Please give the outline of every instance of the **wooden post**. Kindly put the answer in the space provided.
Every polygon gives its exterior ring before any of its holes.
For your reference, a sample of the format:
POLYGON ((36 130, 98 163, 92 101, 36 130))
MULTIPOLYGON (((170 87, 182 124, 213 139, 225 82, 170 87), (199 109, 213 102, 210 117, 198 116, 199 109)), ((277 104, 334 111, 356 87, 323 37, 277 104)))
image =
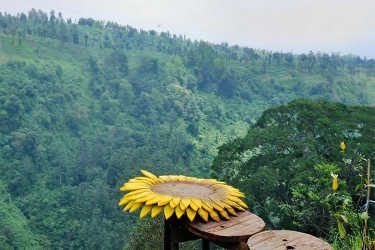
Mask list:
POLYGON ((164 250, 171 250, 171 241, 170 222, 168 220, 164 219, 164 250))
POLYGON ((200 238, 182 227, 182 218, 180 221, 175 215, 174 215, 167 220, 164 220, 164 250, 179 250, 179 243, 182 242, 199 239, 200 238))
MULTIPOLYGON (((368 216, 368 212, 370 204, 369 202, 371 193, 371 185, 370 187, 371 181, 370 175, 371 173, 370 169, 371 165, 370 163, 370 159, 368 159, 367 176, 367 189, 368 187, 367 194, 367 198, 366 203, 367 201, 367 206, 365 211, 368 216)), ((367 235, 368 219, 366 219, 365 222, 363 230, 363 236, 362 249, 366 250, 367 248, 368 250, 367 243, 367 235)))
POLYGON ((210 242, 204 239, 202 239, 202 250, 209 250, 210 248, 210 242))

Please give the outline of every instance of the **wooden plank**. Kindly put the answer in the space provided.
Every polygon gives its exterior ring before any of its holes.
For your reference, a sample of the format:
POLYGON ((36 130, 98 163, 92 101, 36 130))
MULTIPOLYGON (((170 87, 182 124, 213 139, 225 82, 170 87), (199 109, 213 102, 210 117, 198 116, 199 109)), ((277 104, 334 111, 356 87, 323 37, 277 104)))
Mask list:
POLYGON ((249 237, 254 234, 259 232, 262 231, 263 227, 254 223, 249 224, 245 223, 240 223, 242 224, 233 225, 229 227, 217 228, 217 230, 211 230, 207 232, 211 234, 216 234, 216 235, 225 237, 226 236, 232 236, 239 235, 237 236, 244 235, 249 235, 249 237))
POLYGON ((185 221, 184 226, 185 224, 186 229, 204 239, 212 241, 235 242, 246 242, 250 236, 262 231, 265 227, 265 224, 263 220, 257 216, 247 211, 243 212, 238 212, 239 217, 231 217, 231 219, 227 221, 216 222, 212 221, 206 223, 202 221, 192 221, 194 222, 185 221))
MULTIPOLYGON (((260 233, 251 237, 251 242, 254 246, 256 245, 257 246, 268 245, 272 242, 278 242, 285 243, 284 241, 297 239, 303 236, 299 234, 294 231, 284 230, 272 230, 270 231, 265 231, 260 234, 260 233)), ((271 244, 276 244, 277 243, 273 243, 271 244)))
POLYGON ((208 221, 210 222, 205 222, 202 220, 196 220, 190 223, 189 222, 189 226, 196 228, 202 231, 208 232, 213 230, 217 230, 217 228, 224 228, 231 227, 231 226, 243 223, 250 224, 262 222, 262 220, 257 216, 256 215, 246 211, 244 212, 238 212, 239 216, 235 217, 231 216, 229 220, 224 220, 220 222, 208 221))
MULTIPOLYGON (((219 235, 223 236, 242 235, 252 235, 261 231, 264 227, 263 223, 259 223, 259 220, 253 220, 251 221, 243 221, 238 224, 227 226, 226 224, 222 226, 220 230, 215 232, 219 235)), ((212 229, 207 232, 214 233, 212 229)))
POLYGON ((248 243, 250 250, 283 250, 287 249, 310 250, 333 250, 333 248, 326 242, 318 238, 308 234, 287 230, 273 230, 271 231, 265 231, 255 235, 249 238, 248 243))

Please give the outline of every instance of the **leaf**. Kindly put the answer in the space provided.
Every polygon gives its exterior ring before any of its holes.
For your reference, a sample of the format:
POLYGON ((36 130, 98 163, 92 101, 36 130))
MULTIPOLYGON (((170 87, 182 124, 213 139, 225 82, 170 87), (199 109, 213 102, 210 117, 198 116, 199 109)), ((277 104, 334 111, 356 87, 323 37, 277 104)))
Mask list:
POLYGON ((368 220, 370 218, 367 212, 363 212, 361 215, 361 219, 366 220, 368 220))
POLYGON ((365 185, 368 187, 375 187, 375 184, 367 184, 369 185, 365 185))
POLYGON ((347 222, 348 224, 348 220, 346 216, 344 215, 340 215, 340 216, 346 224, 347 222))
POLYGON ((362 157, 360 154, 357 159, 358 163, 361 163, 363 158, 362 157))
POLYGON ((344 238, 346 234, 346 231, 343 225, 339 219, 337 218, 338 227, 340 238, 344 238))
POLYGON ((343 208, 345 208, 349 205, 350 201, 349 199, 345 199, 343 202, 343 208))

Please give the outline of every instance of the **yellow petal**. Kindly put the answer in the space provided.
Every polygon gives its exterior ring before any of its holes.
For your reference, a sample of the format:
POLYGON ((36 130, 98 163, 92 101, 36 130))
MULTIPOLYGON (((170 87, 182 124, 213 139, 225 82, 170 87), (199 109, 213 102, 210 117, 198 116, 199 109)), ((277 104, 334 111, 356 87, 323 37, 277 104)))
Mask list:
POLYGON ((202 209, 203 207, 206 211, 211 212, 209 211, 213 210, 213 205, 210 199, 209 199, 205 197, 201 197, 202 205, 202 209))
POLYGON ((199 178, 191 177, 186 177, 186 181, 193 182, 194 182, 199 178))
POLYGON ((135 177, 135 180, 140 181, 142 181, 150 184, 153 185, 157 183, 156 181, 150 178, 146 177, 135 177))
POLYGON ((135 200, 135 202, 146 202, 153 199, 157 196, 159 196, 155 193, 151 192, 152 193, 146 193, 148 194, 144 196, 135 200))
POLYGON ((139 190, 135 190, 130 192, 125 195, 127 198, 127 196, 131 196, 135 195, 145 192, 149 191, 146 189, 137 189, 139 190))
POLYGON ((238 216, 234 209, 232 208, 227 208, 226 211, 227 209, 228 213, 234 216, 238 216))
POLYGON ((155 185, 154 184, 151 179, 150 179, 146 177, 142 177, 145 178, 149 179, 149 181, 136 179, 130 179, 127 184, 145 184, 151 186, 155 185))
POLYGON ((229 195, 228 196, 227 194, 226 199, 232 201, 233 202, 237 202, 235 203, 242 202, 240 201, 242 200, 237 197, 229 195))
POLYGON ((213 203, 213 209, 219 211, 224 211, 224 209, 216 204, 217 203, 213 203))
POLYGON ((135 200, 143 197, 148 195, 149 194, 154 193, 150 190, 145 190, 144 192, 134 195, 130 197, 131 200, 135 200))
POLYGON ((120 191, 131 191, 141 189, 150 189, 150 185, 146 184, 133 184, 128 185, 124 185, 124 186, 120 188, 120 191))
POLYGON ((162 205, 161 207, 157 206, 153 206, 153 207, 151 211, 151 217, 154 218, 155 218, 163 209, 162 205))
POLYGON ((197 198, 192 198, 191 201, 199 208, 201 208, 202 204, 202 203, 201 199, 197 198))
POLYGON ((126 207, 122 210, 126 212, 127 211, 133 206, 135 202, 134 201, 131 201, 125 206, 126 207))
POLYGON ((245 209, 241 206, 238 206, 234 207, 234 208, 240 211, 246 211, 246 209, 245 209))
POLYGON ((133 206, 131 208, 129 212, 132 213, 133 212, 143 205, 144 203, 135 202, 133 206))
POLYGON ((239 205, 237 203, 227 199, 222 199, 224 200, 220 200, 225 204, 226 204, 228 205, 224 207, 227 208, 229 207, 227 206, 235 207, 239 207, 239 205))
POLYGON ((130 202, 130 201, 129 197, 125 197, 125 195, 122 199, 121 197, 120 203, 119 201, 118 206, 120 206, 124 205, 129 202, 130 202))
POLYGON ((173 202, 173 198, 169 203, 169 206, 170 204, 171 208, 174 208, 178 206, 180 204, 176 204, 173 202))
POLYGON ((244 208, 246 209, 249 207, 242 201, 241 201, 237 203, 239 204, 239 205, 244 208))
POLYGON ((179 175, 178 177, 178 181, 186 181, 187 179, 187 177, 182 175, 179 175))
POLYGON ((209 212, 209 214, 212 219, 217 222, 220 222, 220 219, 218 213, 214 210, 213 210, 209 212))
POLYGON ((186 209, 186 208, 183 204, 181 201, 178 207, 182 210, 185 211, 186 209))
POLYGON ((169 177, 171 176, 159 176, 159 178, 165 180, 163 181, 168 182, 172 181, 173 180, 169 177))
POLYGON ((181 200, 181 197, 173 197, 173 203, 177 205, 175 206, 178 206, 181 200))
POLYGON ((182 198, 180 202, 186 209, 189 205, 191 201, 191 199, 189 198, 182 198))
POLYGON ((218 213, 224 218, 228 220, 230 219, 229 215, 228 214, 225 210, 221 211, 218 213))
POLYGON ((167 220, 173 215, 174 211, 174 209, 168 204, 164 206, 164 211, 165 219, 167 219, 167 220))
POLYGON ((230 195, 233 196, 241 198, 245 197, 245 196, 242 192, 236 191, 229 191, 230 195))
POLYGON ((169 177, 170 181, 174 182, 172 181, 178 181, 178 177, 180 177, 175 175, 170 175, 169 177))
POLYGON ((208 220, 208 212, 202 208, 199 208, 198 211, 198 213, 203 220, 207 222, 208 220))
POLYGON ((153 198, 153 199, 146 202, 146 205, 150 205, 158 203, 161 199, 162 197, 162 195, 156 194, 155 198, 153 198))
POLYGON ((157 183, 159 183, 159 178, 153 174, 145 170, 141 170, 141 173, 147 177, 153 180, 157 183))
POLYGON ((128 180, 130 181, 126 183, 122 186, 145 186, 149 187, 154 185, 149 183, 150 182, 146 182, 139 180, 128 180))
POLYGON ((140 218, 142 218, 146 216, 151 210, 153 207, 153 205, 145 205, 142 209, 140 214, 140 218))
POLYGON ((189 207, 186 209, 186 211, 187 215, 190 221, 192 222, 194 219, 196 215, 196 211, 195 211, 189 207))
POLYGON ((185 209, 183 210, 179 207, 181 206, 177 206, 175 209, 175 212, 178 219, 180 219, 183 214, 185 213, 185 209))
POLYGON ((200 208, 197 206, 192 202, 191 201, 189 207, 195 211, 196 211, 200 208))
POLYGON ((167 204, 171 201, 173 197, 168 195, 164 195, 160 198, 162 199, 158 202, 158 206, 163 206, 167 204))
POLYGON ((215 209, 216 209, 215 206, 216 205, 222 209, 226 208, 225 207, 224 203, 218 199, 213 197, 209 197, 213 204, 215 209))

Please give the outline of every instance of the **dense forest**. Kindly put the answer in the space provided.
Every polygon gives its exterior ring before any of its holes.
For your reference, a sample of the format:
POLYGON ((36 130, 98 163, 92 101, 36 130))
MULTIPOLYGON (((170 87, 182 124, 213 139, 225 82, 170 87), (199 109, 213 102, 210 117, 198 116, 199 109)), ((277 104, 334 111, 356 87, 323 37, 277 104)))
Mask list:
MULTIPOLYGON (((286 118, 277 114, 284 110, 286 104, 298 98, 319 99, 359 106, 349 109, 347 126, 361 111, 372 112, 361 106, 375 106, 375 60, 336 53, 312 52, 299 55, 290 52, 275 52, 253 48, 191 40, 185 36, 150 30, 140 30, 130 26, 84 18, 78 20, 64 19, 61 13, 37 11, 33 9, 26 14, 22 13, 15 15, 0 13, 0 249, 123 249, 128 243, 133 230, 141 230, 148 222, 132 227, 138 220, 138 214, 124 214, 117 205, 120 196, 119 187, 130 178, 139 174, 139 169, 146 169, 156 174, 181 174, 204 178, 214 176, 230 183, 238 177, 234 175, 219 175, 220 170, 223 174, 233 168, 220 162, 223 148, 249 137, 254 126, 264 131, 271 121, 282 124, 286 118), (266 119, 271 107, 281 107, 270 120, 266 119)), ((249 188, 246 192, 252 209, 264 217, 270 227, 288 226, 280 220, 287 216, 302 225, 301 219, 288 206, 271 211, 256 202, 279 202, 273 190, 264 197, 251 195, 249 188)), ((332 163, 340 158, 332 151, 332 161, 320 154, 311 156, 317 164, 321 161, 332 163)), ((262 165, 269 166, 275 163, 274 147, 270 145, 269 157, 263 159, 262 165)), ((336 135, 330 142, 334 148, 344 139, 336 135)), ((300 176, 290 178, 284 189, 291 188, 300 176)), ((319 233, 319 229, 307 224, 306 231, 319 233)), ((321 129, 330 128, 331 123, 326 123, 323 115, 321 129)), ((282 190, 288 199, 292 199, 288 190, 282 190)), ((248 177, 259 173, 254 169, 254 173, 244 172, 248 177)), ((363 153, 370 154, 369 148, 361 149, 363 153)), ((298 99, 304 106, 307 99, 298 99)), ((290 131, 276 131, 287 135, 290 131)), ((285 157, 283 165, 291 159, 285 157)), ((290 171, 286 168, 279 171, 290 171)))

